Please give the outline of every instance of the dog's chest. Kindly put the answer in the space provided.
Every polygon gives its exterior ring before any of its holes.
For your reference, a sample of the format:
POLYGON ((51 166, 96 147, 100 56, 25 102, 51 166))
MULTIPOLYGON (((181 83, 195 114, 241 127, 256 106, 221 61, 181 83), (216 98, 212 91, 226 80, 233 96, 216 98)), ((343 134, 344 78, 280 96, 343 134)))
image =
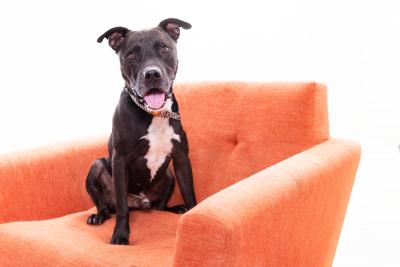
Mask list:
POLYGON ((158 170, 165 161, 166 157, 170 155, 173 147, 172 140, 180 141, 180 136, 175 133, 169 123, 169 119, 160 117, 153 117, 152 121, 147 130, 147 134, 140 139, 147 139, 149 142, 149 148, 145 156, 147 162, 147 166, 150 171, 150 182, 154 178, 158 170))

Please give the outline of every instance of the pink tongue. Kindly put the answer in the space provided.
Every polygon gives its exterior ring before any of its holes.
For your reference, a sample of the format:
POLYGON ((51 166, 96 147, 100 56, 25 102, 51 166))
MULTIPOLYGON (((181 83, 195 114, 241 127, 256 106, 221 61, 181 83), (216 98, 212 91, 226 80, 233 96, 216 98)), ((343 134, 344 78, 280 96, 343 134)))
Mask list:
POLYGON ((146 102, 150 108, 155 109, 161 108, 164 103, 165 96, 164 93, 153 93, 146 95, 144 98, 146 102))

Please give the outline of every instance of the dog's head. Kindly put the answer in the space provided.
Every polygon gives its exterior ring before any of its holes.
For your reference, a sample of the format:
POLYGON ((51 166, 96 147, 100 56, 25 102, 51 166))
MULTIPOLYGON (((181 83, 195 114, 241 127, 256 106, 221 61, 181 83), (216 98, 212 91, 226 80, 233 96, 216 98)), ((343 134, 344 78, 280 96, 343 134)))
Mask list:
POLYGON ((189 23, 176 19, 171 18, 161 21, 158 26, 149 30, 137 31, 132 31, 123 27, 118 27, 112 28, 100 36, 97 41, 100 42, 106 37, 110 46, 119 56, 121 72, 126 84, 126 87, 149 108, 153 110, 161 109, 164 105, 168 95, 171 93, 173 81, 177 72, 178 64, 176 44, 180 34, 180 28, 190 29, 191 25, 189 23))

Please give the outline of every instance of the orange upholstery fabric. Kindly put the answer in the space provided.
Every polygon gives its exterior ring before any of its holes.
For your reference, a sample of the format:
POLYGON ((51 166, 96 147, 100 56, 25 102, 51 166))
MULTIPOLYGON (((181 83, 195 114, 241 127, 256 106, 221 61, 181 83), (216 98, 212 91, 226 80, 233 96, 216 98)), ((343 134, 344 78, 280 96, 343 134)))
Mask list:
POLYGON ((359 146, 352 142, 337 140, 330 140, 305 151, 251 176, 209 197, 182 217, 178 227, 174 266, 331 266, 359 159, 360 153, 359 146))
POLYGON ((30 151, 0 156, 0 223, 11 221, 42 219, 51 218, 82 210, 87 209, 93 206, 85 190, 85 181, 90 165, 96 158, 106 155, 106 145, 107 140, 104 138, 89 138, 51 147, 35 149, 30 151))
MULTIPOLYGON (((85 222, 90 211, 78 212, 93 206, 86 193, 84 181, 91 162, 97 158, 106 155, 106 138, 76 142, 56 147, 3 156, 0 162, 0 222, 9 222, 0 225, 0 263, 13 266, 95 266, 103 264, 110 266, 331 266, 360 156, 359 145, 349 141, 330 139, 325 86, 314 83, 294 83, 278 84, 219 82, 221 83, 179 84, 174 91, 179 101, 183 124, 188 135, 196 194, 200 204, 183 216, 162 212, 131 212, 131 247, 108 245, 114 225, 114 218, 99 226, 88 226, 85 222), (38 221, 12 222, 18 220, 35 220, 66 216, 49 220, 38 221)), ((182 202, 177 187, 170 204, 182 202)))
POLYGON ((254 173, 323 141, 329 139, 329 132, 327 108, 326 89, 324 85, 313 83, 246 83, 232 82, 225 83, 182 84, 175 87, 177 98, 179 102, 184 127, 187 133, 190 147, 190 155, 193 166, 195 187, 198 199, 202 200, 208 196, 254 173))
POLYGON ((95 211, 95 207, 89 211, 79 212, 59 218, 42 221, 8 223, 1 225, 0 235, 2 243, 0 251, 0 266, 123 266, 172 266, 174 244, 177 222, 181 216, 172 213, 156 211, 146 212, 136 212, 130 214, 131 227, 130 246, 117 246, 109 244, 115 221, 114 217, 100 226, 90 226, 86 224, 86 218, 95 211))

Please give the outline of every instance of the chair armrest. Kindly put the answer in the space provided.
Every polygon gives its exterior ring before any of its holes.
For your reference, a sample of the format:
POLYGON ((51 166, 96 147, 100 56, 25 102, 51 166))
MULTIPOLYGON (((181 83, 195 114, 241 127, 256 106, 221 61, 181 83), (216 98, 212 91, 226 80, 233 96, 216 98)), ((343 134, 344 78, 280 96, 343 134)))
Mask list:
POLYGON ((55 217, 82 210, 93 206, 85 190, 85 180, 91 163, 98 157, 107 155, 106 148, 107 141, 106 138, 91 138, 58 145, 5 155, 0 156, 0 223, 21 220, 35 220, 55 217))
POLYGON ((358 144, 348 141, 331 139, 285 160, 251 176, 211 196, 181 217, 178 225, 174 259, 174 266, 331 266, 360 157, 360 148, 358 144))

